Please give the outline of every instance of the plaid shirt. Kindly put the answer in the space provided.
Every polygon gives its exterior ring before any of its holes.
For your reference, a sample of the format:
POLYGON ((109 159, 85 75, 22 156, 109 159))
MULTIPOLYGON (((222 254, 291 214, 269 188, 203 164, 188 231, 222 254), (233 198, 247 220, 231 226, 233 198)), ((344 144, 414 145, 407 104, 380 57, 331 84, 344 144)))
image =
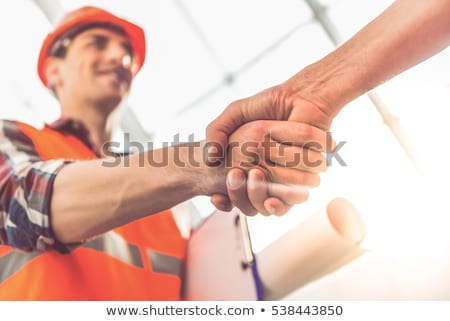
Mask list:
MULTIPOLYGON (((39 156, 31 139, 21 131, 17 121, 0 120, 0 244, 6 244, 25 251, 42 250, 53 244, 56 249, 65 252, 67 248, 55 240, 50 224, 50 204, 54 181, 59 170, 72 161, 63 159, 49 160, 44 160, 39 156)), ((79 138, 92 150, 92 145, 89 139, 89 133, 82 123, 69 119, 61 119, 48 126, 55 130, 73 135, 79 138)))

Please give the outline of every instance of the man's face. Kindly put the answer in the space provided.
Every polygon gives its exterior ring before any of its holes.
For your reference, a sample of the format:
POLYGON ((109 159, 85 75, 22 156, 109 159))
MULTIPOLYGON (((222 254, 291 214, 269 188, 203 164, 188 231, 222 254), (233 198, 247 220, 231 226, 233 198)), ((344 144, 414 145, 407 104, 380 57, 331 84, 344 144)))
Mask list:
POLYGON ((72 41, 69 46, 65 57, 59 62, 60 66, 60 76, 62 80, 58 90, 60 95, 66 95, 65 98, 85 100, 96 103, 104 104, 111 108, 115 108, 128 93, 132 80, 132 73, 131 68, 133 64, 133 55, 130 44, 127 37, 110 30, 102 28, 92 28, 78 34, 72 41))

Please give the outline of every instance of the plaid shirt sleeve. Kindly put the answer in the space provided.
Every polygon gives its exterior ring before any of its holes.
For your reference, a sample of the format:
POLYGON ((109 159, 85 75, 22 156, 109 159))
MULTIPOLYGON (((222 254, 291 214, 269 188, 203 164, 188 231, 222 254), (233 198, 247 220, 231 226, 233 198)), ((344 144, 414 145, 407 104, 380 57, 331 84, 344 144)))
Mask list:
POLYGON ((0 244, 7 244, 24 251, 43 250, 56 242, 50 226, 50 201, 54 182, 57 172, 69 161, 63 160, 43 161, 35 150, 32 142, 18 127, 15 121, 0 121, 0 244))

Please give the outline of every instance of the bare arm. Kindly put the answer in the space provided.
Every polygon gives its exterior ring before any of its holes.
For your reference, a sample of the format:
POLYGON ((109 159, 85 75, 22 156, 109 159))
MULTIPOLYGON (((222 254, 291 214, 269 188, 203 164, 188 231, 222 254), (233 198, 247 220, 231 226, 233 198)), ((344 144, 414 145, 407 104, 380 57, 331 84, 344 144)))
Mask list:
POLYGON ((54 190, 51 202, 52 225, 56 238, 63 243, 76 242, 86 239, 137 219, 169 208, 181 202, 198 195, 206 195, 212 191, 219 190, 224 190, 224 170, 217 168, 207 168, 202 159, 202 143, 191 143, 190 146, 165 148, 132 155, 124 158, 112 158, 100 160, 78 162, 68 165, 61 170, 55 179, 54 190))
MULTIPOLYGON (((207 128, 207 139, 225 144, 233 131, 244 123, 257 119, 287 119, 301 122, 328 131, 334 118, 345 104, 398 74, 446 48, 450 43, 450 0, 398 0, 343 45, 322 59, 308 66, 280 85, 265 90, 253 96, 233 102, 207 128)), ((243 192, 244 188, 236 189, 228 187, 228 193, 236 204, 251 206, 255 208, 269 207, 276 208, 271 212, 284 213, 287 204, 283 197, 266 199, 265 203, 250 201, 258 198, 247 188, 248 198, 243 192)), ((225 208, 230 199, 222 195, 214 195, 213 202, 218 208, 225 208)), ((238 170, 231 170, 229 176, 243 176, 238 170)))
MULTIPOLYGON (((84 161, 67 165, 60 170, 55 180, 51 206, 52 227, 57 239, 64 243, 81 241, 137 219, 169 208, 183 201, 199 195, 210 195, 214 193, 226 193, 225 176, 230 166, 240 167, 247 171, 254 168, 260 168, 277 183, 287 182, 299 186, 316 186, 319 179, 317 173, 323 171, 325 160, 322 154, 313 151, 309 158, 320 164, 309 169, 308 162, 299 161, 293 162, 295 154, 300 155, 301 150, 297 144, 307 138, 310 133, 304 130, 304 125, 297 122, 277 121, 260 121, 247 124, 236 131, 232 136, 233 148, 227 153, 227 163, 213 167, 207 166, 204 142, 191 143, 132 155, 128 158, 84 161), (288 140, 292 141, 292 146, 280 147, 280 143, 288 140), (289 168, 278 166, 287 162, 291 162, 289 168), (294 141, 286 133, 296 133, 294 141), (270 142, 266 140, 270 132, 270 142)), ((305 189, 297 188, 301 193, 289 198, 293 204, 302 201, 307 195, 305 189)), ((321 142, 325 142, 326 136, 322 135, 321 142)))
MULTIPOLYGON (((414 0, 397 0, 380 15, 340 47, 325 57, 301 71, 281 86, 281 90, 287 90, 286 96, 295 100, 296 94, 301 96, 319 106, 325 114, 334 117, 345 104, 409 68, 421 62, 444 49, 450 44, 450 0, 432 0, 428 1, 414 0)), ((293 110, 290 119, 308 120, 308 115, 301 115, 293 110)))

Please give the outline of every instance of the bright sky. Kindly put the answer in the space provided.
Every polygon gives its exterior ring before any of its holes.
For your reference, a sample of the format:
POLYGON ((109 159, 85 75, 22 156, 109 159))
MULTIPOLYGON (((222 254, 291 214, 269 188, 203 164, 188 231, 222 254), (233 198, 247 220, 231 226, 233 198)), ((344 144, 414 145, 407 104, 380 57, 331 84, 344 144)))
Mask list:
MULTIPOLYGON (((449 180, 447 138, 447 110, 450 106, 450 53, 449 49, 381 86, 377 91, 390 110, 397 116, 421 164, 422 174, 417 173, 367 97, 362 97, 349 104, 336 119, 332 128, 334 139, 346 142, 341 154, 348 166, 334 165, 322 178, 322 185, 312 192, 310 201, 296 207, 283 218, 258 217, 249 219, 254 248, 258 252, 292 226, 324 206, 335 196, 346 197, 359 208, 367 227, 367 236, 364 244, 373 254, 305 289, 299 291, 296 297, 324 297, 328 294, 343 297, 354 295, 406 297, 425 294, 429 297, 450 298, 450 257, 449 208, 445 187, 449 180), (371 292, 354 286, 343 290, 350 276, 360 278, 361 284, 378 289, 371 292), (367 281, 363 275, 378 270, 385 278, 385 286, 367 281), (417 282, 414 272, 424 271, 417 282), (388 287, 393 279, 399 287, 388 287), (418 285, 412 286, 413 278, 418 285)), ((136 81, 128 102, 144 127, 156 136, 156 141, 171 141, 175 132, 185 139, 192 132, 198 140, 204 137, 204 127, 231 102, 283 81, 306 65, 328 53, 333 47, 317 23, 311 22, 312 16, 306 4, 299 0, 245 0, 213 1, 209 0, 101 1, 62 0, 65 10, 88 4, 103 6, 144 26, 148 40, 148 59, 136 81), (236 72, 233 86, 223 86, 224 75, 236 72), (266 50, 266 55, 242 72, 243 66, 266 50), (296 30, 277 46, 270 47, 291 30, 296 30), (186 11, 195 24, 195 29, 187 20, 186 11)), ((57 104, 38 81, 35 67, 40 43, 51 26, 31 0, 16 0, 5 3, 0 11, 0 32, 4 45, 0 58, 2 96, 3 106, 0 110, 0 117, 15 118, 35 124, 56 119, 58 112, 57 104)), ((329 14, 345 40, 387 7, 393 1, 329 0, 321 2, 329 5, 329 14)), ((209 210, 206 199, 197 199, 204 212, 209 210)))

